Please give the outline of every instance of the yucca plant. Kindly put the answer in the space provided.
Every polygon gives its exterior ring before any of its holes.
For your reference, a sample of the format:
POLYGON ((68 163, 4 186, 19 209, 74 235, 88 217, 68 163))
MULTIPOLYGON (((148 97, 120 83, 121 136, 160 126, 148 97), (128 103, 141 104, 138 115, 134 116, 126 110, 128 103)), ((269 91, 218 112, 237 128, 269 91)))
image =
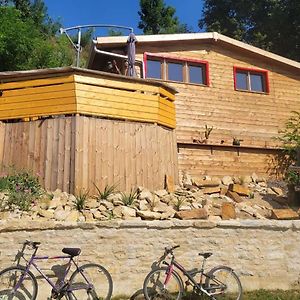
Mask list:
POLYGON ((96 189, 98 194, 97 193, 96 199, 100 201, 103 200, 107 200, 108 197, 112 194, 116 192, 116 185, 106 185, 103 191, 101 191, 95 183, 93 183, 96 189))
POLYGON ((185 202, 185 198, 183 197, 179 197, 178 199, 177 197, 175 201, 174 199, 173 206, 174 204, 174 209, 177 211, 179 211, 182 206, 185 202))
POLYGON ((79 211, 81 211, 85 208, 85 204, 88 197, 89 193, 88 191, 85 192, 81 190, 78 195, 75 196, 74 204, 75 208, 79 211))
POLYGON ((135 189, 131 189, 130 193, 129 194, 123 193, 121 191, 120 195, 121 193, 121 200, 125 206, 132 206, 136 201, 138 195, 138 191, 135 189))

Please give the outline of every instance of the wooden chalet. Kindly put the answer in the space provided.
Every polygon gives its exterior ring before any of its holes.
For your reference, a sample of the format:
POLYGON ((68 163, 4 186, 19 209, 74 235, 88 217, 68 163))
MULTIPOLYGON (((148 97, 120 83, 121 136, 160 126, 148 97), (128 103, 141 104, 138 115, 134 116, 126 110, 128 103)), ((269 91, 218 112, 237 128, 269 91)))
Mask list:
POLYGON ((127 37, 114 37, 98 38, 91 50, 88 69, 64 68, 0 73, 0 171, 5 172, 10 165, 17 169, 29 169, 38 174, 45 188, 51 190, 58 188, 72 193, 84 190, 95 191, 95 185, 102 190, 107 185, 115 185, 121 190, 129 190, 137 185, 153 189, 163 188, 166 175, 178 182, 179 175, 185 173, 195 176, 207 175, 218 176, 230 175, 237 176, 242 175, 281 176, 283 164, 280 155, 280 145, 275 138, 293 111, 300 111, 300 64, 296 62, 251 46, 216 33, 193 33, 187 34, 137 36, 135 68, 136 77, 126 76, 127 37), (112 62, 116 69, 107 69, 112 62))
MULTIPOLYGON (((250 175, 255 172, 258 176, 280 176, 285 166, 280 155, 280 145, 276 138, 293 111, 300 111, 300 63, 246 44, 220 34, 214 33, 201 33, 137 36, 136 50, 137 56, 136 68, 139 75, 166 83, 178 91, 175 101, 176 113, 176 131, 179 169, 181 173, 186 172, 192 175, 213 175, 221 177, 225 175, 250 175)), ((126 37, 106 37, 97 39, 96 47, 92 50, 88 67, 92 69, 101 69, 101 62, 108 58, 100 51, 121 54, 126 53, 126 37)), ((115 58, 122 69, 123 60, 115 58)))

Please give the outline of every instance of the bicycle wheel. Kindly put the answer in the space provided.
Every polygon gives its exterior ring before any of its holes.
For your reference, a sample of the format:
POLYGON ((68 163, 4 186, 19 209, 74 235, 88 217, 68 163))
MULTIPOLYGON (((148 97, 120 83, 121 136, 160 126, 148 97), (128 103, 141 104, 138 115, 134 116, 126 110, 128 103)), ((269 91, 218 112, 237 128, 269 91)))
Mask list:
POLYGON ((173 271, 169 278, 167 272, 168 268, 163 267, 161 268, 152 270, 146 277, 144 281, 143 290, 144 295, 146 300, 157 300, 162 299, 177 300, 181 300, 183 293, 183 289, 184 291, 182 280, 176 271, 173 271))
POLYGON ((68 296, 70 300, 97 300, 107 300, 111 299, 113 287, 113 284, 111 276, 105 268, 100 265, 96 264, 87 264, 82 266, 71 275, 69 285, 67 292, 68 296))
POLYGON ((5 269, 0 272, 0 300, 35 300, 37 296, 37 288, 38 288, 36 279, 34 275, 30 271, 26 272, 25 268, 18 266, 18 267, 14 266, 5 269), (21 277, 24 280, 20 281, 21 277))
POLYGON ((242 299, 242 286, 240 281, 238 277, 232 269, 228 267, 224 266, 219 266, 212 269, 208 272, 208 276, 205 281, 205 288, 215 299, 238 300, 242 299))

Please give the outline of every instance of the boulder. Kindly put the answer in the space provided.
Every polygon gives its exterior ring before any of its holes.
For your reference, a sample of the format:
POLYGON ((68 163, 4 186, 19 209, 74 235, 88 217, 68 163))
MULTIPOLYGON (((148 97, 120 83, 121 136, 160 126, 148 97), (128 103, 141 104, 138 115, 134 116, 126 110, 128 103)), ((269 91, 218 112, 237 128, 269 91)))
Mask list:
POLYGON ((218 187, 220 183, 220 182, 216 180, 212 181, 214 180, 207 180, 200 178, 196 178, 194 179, 193 180, 193 185, 197 185, 196 186, 201 188, 202 187, 218 187))
POLYGON ((236 215, 235 208, 233 204, 234 203, 225 202, 223 204, 222 202, 221 215, 221 216, 223 220, 236 219, 236 215))
POLYGON ((238 194, 242 196, 249 196, 250 192, 250 190, 246 187, 242 185, 238 184, 230 184, 229 189, 229 190, 238 194))
POLYGON ((287 208, 288 209, 274 209, 273 208, 271 217, 272 219, 281 220, 290 220, 299 219, 299 214, 295 211, 291 209, 287 208))
POLYGON ((142 219, 149 220, 157 220, 161 219, 161 214, 157 212, 145 211, 139 211, 141 210, 137 211, 137 215, 141 217, 142 219))
POLYGON ((271 187, 271 190, 275 192, 276 195, 280 196, 284 196, 284 193, 282 189, 278 187, 271 187))
POLYGON ((73 222, 77 222, 79 217, 79 212, 75 210, 71 211, 69 215, 66 217, 65 221, 73 222))
POLYGON ((164 189, 160 190, 153 191, 155 192, 153 193, 159 197, 159 198, 163 198, 164 196, 168 195, 168 191, 164 189))
POLYGON ((52 210, 47 210, 41 209, 38 211, 38 215, 39 215, 48 219, 50 219, 54 217, 54 211, 52 210))
POLYGON ((233 184, 233 180, 231 176, 224 176, 222 179, 222 183, 227 186, 231 184, 233 184))
POLYGON ((175 213, 175 217, 176 217, 183 220, 196 219, 206 219, 208 218, 208 214, 206 209, 202 208, 198 208, 200 209, 194 209, 187 211, 183 211, 177 212, 175 213))
POLYGON ((121 206, 121 208, 122 216, 126 218, 129 217, 135 217, 136 215, 136 210, 133 208, 125 206, 121 206))
POLYGON ((155 205, 153 209, 154 212, 159 212, 161 213, 166 212, 168 211, 168 207, 169 207, 167 204, 160 201, 158 201, 155 205))
POLYGON ((236 202, 239 203, 243 201, 241 197, 235 192, 228 190, 226 194, 226 196, 230 198, 236 202))
POLYGON ((169 193, 173 193, 175 191, 175 187, 174 180, 173 176, 166 175, 165 180, 165 182, 166 188, 169 193))
POLYGON ((65 221, 66 219, 70 213, 69 211, 65 211, 64 209, 58 208, 60 209, 56 209, 54 213, 54 218, 59 221, 65 221))
POLYGON ((216 187, 207 187, 203 189, 202 190, 203 194, 209 194, 220 193, 221 188, 218 186, 214 186, 216 187))

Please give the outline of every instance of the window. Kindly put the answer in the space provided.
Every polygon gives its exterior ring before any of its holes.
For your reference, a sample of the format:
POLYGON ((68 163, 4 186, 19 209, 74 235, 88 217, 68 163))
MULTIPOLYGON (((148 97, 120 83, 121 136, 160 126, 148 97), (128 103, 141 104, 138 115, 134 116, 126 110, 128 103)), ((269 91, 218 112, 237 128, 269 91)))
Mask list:
POLYGON ((171 56, 167 55, 159 55, 155 54, 145 53, 144 58, 146 73, 146 78, 152 78, 172 81, 177 82, 181 82, 197 84, 202 85, 209 85, 208 63, 205 61, 190 59, 184 59, 171 56))
POLYGON ((241 68, 234 67, 234 84, 235 90, 247 91, 254 92, 265 93, 269 93, 268 72, 264 70, 257 70, 253 69, 241 68))

